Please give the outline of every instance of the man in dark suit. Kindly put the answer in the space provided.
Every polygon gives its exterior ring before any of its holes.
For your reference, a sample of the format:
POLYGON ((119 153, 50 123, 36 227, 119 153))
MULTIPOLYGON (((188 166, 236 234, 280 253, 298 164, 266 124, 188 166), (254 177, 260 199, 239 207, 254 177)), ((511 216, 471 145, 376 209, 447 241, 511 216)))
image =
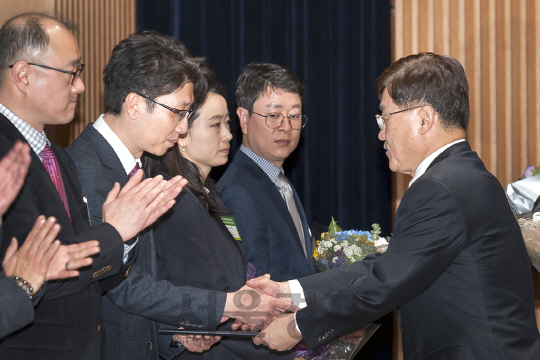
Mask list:
POLYGON ((535 320, 531 269, 520 229, 511 211, 500 183, 486 168, 465 139, 469 116, 468 84, 463 67, 454 58, 428 53, 422 53, 403 58, 392 64, 377 80, 381 114, 376 117, 380 127, 379 138, 383 141, 391 170, 414 176, 396 212, 393 237, 385 254, 376 254, 339 270, 333 270, 287 283, 274 284, 264 277, 251 285, 264 287, 269 291, 302 292, 306 295, 307 307, 294 314, 279 318, 255 339, 255 343, 264 343, 274 348, 287 348, 303 337, 311 348, 317 348, 354 329, 363 327, 384 314, 396 309, 403 340, 404 358, 409 359, 537 359, 540 353, 540 337, 535 320))
MULTIPOLYGON (((84 85, 80 77, 82 67, 78 45, 69 25, 47 16, 36 14, 24 14, 8 20, 0 30, 0 156, 5 155, 17 140, 31 146, 31 162, 26 180, 20 194, 4 216, 1 230, 3 239, 15 237, 22 243, 39 215, 54 216, 61 227, 58 237, 63 244, 76 244, 92 239, 98 240, 101 252, 88 267, 81 271, 77 278, 51 282, 42 286, 44 293, 35 309, 34 323, 3 339, 0 343, 1 359, 100 359, 104 357, 100 280, 113 277, 110 285, 124 277, 122 258, 124 251, 124 243, 153 222, 175 202, 171 199, 180 191, 178 180, 164 191, 166 185, 159 179, 148 179, 141 183, 142 172, 135 176, 121 191, 117 184, 109 195, 103 210, 103 223, 92 228, 88 226, 87 208, 83 200, 76 170, 64 150, 48 141, 43 130, 45 125, 65 124, 73 119, 78 94, 84 91, 84 85)), ((3 259, 9 242, 3 241, 0 247, 0 254, 3 259)), ((66 271, 73 264, 65 262, 66 271)))
MULTIPOLYGON (((204 100, 206 93, 206 82, 199 78, 199 63, 190 57, 179 40, 154 32, 141 32, 122 40, 114 49, 104 72, 106 113, 100 116, 96 122, 88 125, 82 133, 67 149, 79 172, 83 194, 87 197, 94 224, 99 223, 101 218, 101 208, 106 194, 115 182, 126 183, 131 170, 139 166, 140 158, 144 151, 154 155, 162 155, 177 142, 180 134, 187 132, 187 120, 195 106, 204 100)), ((128 277, 116 288, 106 293, 103 300, 107 333, 107 349, 109 359, 156 359, 160 356, 171 359, 184 349, 171 347, 171 336, 157 336, 155 321, 158 328, 215 329, 224 316, 243 318, 233 299, 235 294, 185 287, 174 287, 170 281, 156 281, 159 259, 157 255, 152 231, 147 231, 136 239, 134 244, 139 250, 135 264, 128 277)), ((176 340, 182 339, 183 345, 190 351, 206 351, 217 339, 207 339, 204 345, 199 338, 198 344, 175 335, 176 340)), ((275 299, 261 292, 261 305, 274 303, 275 299)), ((244 321, 251 322, 248 312, 263 311, 262 307, 258 308, 248 307, 244 313, 248 313, 244 321)))
MULTIPOLYGON (((34 317, 34 305, 44 293, 40 289, 45 281, 76 276, 80 273, 76 270, 65 270, 68 266, 72 269, 90 265, 93 260, 90 256, 99 252, 99 243, 95 241, 69 245, 61 245, 56 238, 60 229, 54 218, 46 219, 41 215, 19 249, 16 238, 12 239, 2 263, 2 270, 0 270, 0 339, 9 334, 22 328, 31 323, 34 317)), ((30 163, 30 146, 17 141, 10 151, 0 161, 0 220, 19 192, 23 185, 30 163)), ((2 235, 0 231, 0 244, 2 241, 2 235)))
POLYGON ((275 281, 282 281, 309 275, 315 273, 311 235, 303 208, 295 189, 287 181, 282 166, 284 161, 295 149, 298 144, 301 131, 307 119, 302 113, 302 102, 305 90, 302 84, 291 70, 280 65, 264 63, 252 63, 246 67, 237 81, 236 90, 237 113, 243 134, 241 147, 217 185, 220 190, 226 207, 233 212, 246 262, 255 265, 257 275, 269 273, 275 281))

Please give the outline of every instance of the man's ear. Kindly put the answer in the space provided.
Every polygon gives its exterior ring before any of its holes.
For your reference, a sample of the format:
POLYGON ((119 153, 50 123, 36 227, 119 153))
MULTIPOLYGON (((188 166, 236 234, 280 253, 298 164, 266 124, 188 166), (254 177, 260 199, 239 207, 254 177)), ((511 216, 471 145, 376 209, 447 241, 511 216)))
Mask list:
POLYGON ((14 83, 21 92, 26 92, 26 90, 29 85, 29 77, 28 75, 30 66, 27 62, 23 61, 18 61, 20 62, 15 63, 11 69, 11 76, 14 83))
POLYGON ((423 107, 419 110, 420 118, 421 124, 420 122, 419 133, 421 135, 425 135, 433 126, 435 122, 436 118, 436 114, 432 107, 427 105, 423 107))
POLYGON ((242 131, 243 134, 247 134, 247 124, 249 117, 249 111, 246 109, 242 107, 238 107, 236 112, 239 118, 240 124, 242 131))
POLYGON ((133 120, 137 119, 146 109, 146 104, 144 99, 140 96, 134 93, 129 93, 126 97, 124 101, 124 107, 129 117, 133 120))

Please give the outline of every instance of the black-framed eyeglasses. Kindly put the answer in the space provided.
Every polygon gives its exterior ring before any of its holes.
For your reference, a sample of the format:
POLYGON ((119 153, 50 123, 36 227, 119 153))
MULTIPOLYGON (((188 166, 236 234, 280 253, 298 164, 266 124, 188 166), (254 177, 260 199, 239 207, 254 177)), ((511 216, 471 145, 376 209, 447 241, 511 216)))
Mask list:
MULTIPOLYGON (((84 64, 78 64, 76 69, 73 71, 64 70, 56 68, 55 68, 45 65, 34 63, 32 63, 28 62, 28 65, 36 66, 39 67, 56 71, 63 73, 72 75, 71 84, 72 86, 76 78, 80 77, 84 68, 84 64)), ((14 64, 9 66, 9 68, 13 68, 14 64)))
POLYGON ((192 109, 188 110, 181 110, 173 108, 158 102, 144 95, 137 93, 136 94, 148 100, 165 108, 176 114, 176 122, 180 122, 187 119, 192 115, 193 111, 192 109))
POLYGON ((383 114, 381 115, 377 114, 375 115, 377 122, 378 125, 381 130, 384 128, 385 123, 388 119, 389 116, 395 114, 411 110, 422 107, 425 105, 422 105, 398 111, 391 113, 383 114))
POLYGON ((305 115, 301 114, 294 114, 289 116, 285 116, 280 113, 271 113, 264 115, 252 111, 250 112, 265 118, 265 123, 268 128, 272 129, 276 129, 282 125, 285 118, 288 118, 290 125, 293 130, 301 130, 306 124, 308 119, 305 115))

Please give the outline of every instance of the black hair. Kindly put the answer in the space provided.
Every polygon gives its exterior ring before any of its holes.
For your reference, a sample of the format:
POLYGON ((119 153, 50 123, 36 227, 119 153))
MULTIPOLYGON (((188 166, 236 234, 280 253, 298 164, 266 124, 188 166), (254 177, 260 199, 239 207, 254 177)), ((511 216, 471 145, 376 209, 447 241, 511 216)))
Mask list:
MULTIPOLYGON (((164 95, 171 94, 188 83, 194 83, 194 106, 203 101, 206 91, 205 82, 199 82, 200 76, 200 68, 204 62, 204 58, 195 58, 191 57, 181 42, 175 38, 152 31, 144 31, 129 36, 114 47, 110 58, 103 72, 103 79, 105 91, 105 111, 113 115, 120 115, 124 100, 129 93, 139 93, 151 99, 164 95)), ((155 104, 147 98, 146 105, 151 112, 154 108, 155 104)))
POLYGON ((305 89, 303 85, 293 72, 288 67, 270 63, 262 63, 252 62, 241 73, 236 83, 236 92, 235 94, 237 106, 244 108, 252 112, 255 101, 265 93, 277 89, 299 94, 302 101, 305 94, 305 89))

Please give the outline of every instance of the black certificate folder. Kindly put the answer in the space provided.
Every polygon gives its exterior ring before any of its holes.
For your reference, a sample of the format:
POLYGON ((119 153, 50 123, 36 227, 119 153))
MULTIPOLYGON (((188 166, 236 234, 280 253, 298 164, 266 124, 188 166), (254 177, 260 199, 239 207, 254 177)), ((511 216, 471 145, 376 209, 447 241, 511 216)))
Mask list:
POLYGON ((216 330, 206 330, 184 329, 172 329, 168 330, 159 330, 159 335, 172 335, 176 334, 193 335, 208 335, 212 336, 233 337, 252 337, 257 336, 260 332, 238 331, 216 330))

